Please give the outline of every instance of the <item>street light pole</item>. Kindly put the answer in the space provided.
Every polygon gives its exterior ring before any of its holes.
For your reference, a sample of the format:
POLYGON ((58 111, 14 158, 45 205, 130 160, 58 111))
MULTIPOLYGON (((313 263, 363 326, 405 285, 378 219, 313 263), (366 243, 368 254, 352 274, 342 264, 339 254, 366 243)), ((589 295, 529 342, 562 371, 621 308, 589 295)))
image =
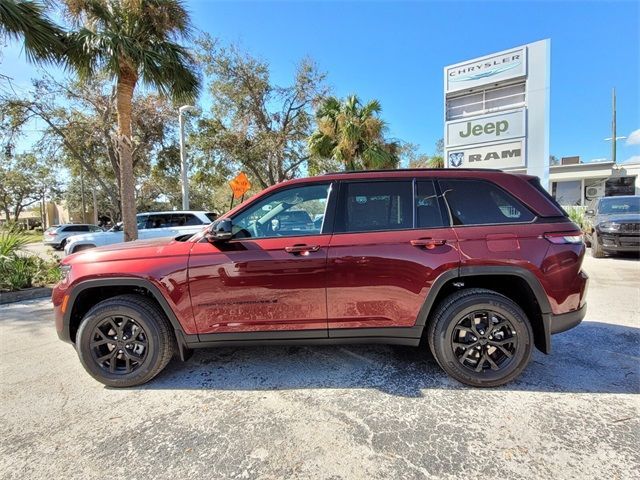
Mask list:
POLYGON ((611 140, 612 144, 611 158, 614 165, 617 165, 617 139, 626 139, 626 136, 616 136, 616 102, 616 98, 615 87, 612 90, 612 137, 608 138, 605 138, 605 142, 611 140))
POLYGON ((187 111, 196 111, 195 107, 188 105, 184 105, 179 108, 179 118, 180 140, 181 175, 182 197, 182 210, 189 210, 189 195, 188 172, 188 168, 185 150, 184 122, 183 113, 187 111))

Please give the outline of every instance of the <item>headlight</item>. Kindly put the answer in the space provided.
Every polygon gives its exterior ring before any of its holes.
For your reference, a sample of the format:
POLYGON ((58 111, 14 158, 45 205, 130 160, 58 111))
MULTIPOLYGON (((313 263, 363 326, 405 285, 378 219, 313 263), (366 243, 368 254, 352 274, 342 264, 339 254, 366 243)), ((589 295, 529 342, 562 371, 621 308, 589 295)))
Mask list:
POLYGON ((614 232, 619 230, 620 228, 620 224, 613 222, 603 222, 598 226, 600 230, 614 232))
POLYGON ((65 281, 68 277, 71 270, 71 265, 62 265, 60 266, 61 276, 61 281, 65 281))

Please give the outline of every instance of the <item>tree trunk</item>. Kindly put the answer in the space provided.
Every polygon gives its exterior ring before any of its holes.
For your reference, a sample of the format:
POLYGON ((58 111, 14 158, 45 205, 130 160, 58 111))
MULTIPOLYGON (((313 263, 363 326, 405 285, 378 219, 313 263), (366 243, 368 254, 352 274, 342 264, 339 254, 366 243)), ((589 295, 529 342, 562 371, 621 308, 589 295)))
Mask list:
POLYGON ((131 117, 133 93, 137 79, 135 72, 126 69, 118 79, 117 84, 116 102, 118 126, 118 137, 117 141, 120 161, 121 208, 124 227, 124 242, 131 241, 137 239, 137 229, 135 195, 135 179, 133 169, 131 136, 132 137, 131 117))

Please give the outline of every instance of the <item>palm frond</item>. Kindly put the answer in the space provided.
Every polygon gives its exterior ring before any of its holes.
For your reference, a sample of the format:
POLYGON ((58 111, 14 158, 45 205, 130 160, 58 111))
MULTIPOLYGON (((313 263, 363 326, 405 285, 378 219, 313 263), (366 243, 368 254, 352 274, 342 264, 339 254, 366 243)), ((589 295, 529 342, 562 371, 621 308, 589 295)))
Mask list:
POLYGON ((64 34, 63 30, 44 15, 44 6, 38 2, 26 0, 0 0, 0 36, 4 36, 18 40, 22 38, 27 59, 31 62, 43 61, 48 62, 60 60, 65 50, 65 46, 62 39, 64 34))

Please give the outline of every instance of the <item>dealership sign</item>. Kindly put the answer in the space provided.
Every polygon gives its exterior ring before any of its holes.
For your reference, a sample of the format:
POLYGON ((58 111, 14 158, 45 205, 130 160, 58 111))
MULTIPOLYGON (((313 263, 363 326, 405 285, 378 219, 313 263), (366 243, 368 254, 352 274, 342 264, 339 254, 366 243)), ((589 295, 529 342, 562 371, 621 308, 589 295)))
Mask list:
POLYGON ((463 149, 455 149, 447 151, 447 167, 452 168, 488 168, 505 169, 525 166, 524 147, 524 142, 522 139, 517 141, 486 146, 467 147, 463 149))
POLYGON ((452 146, 469 145, 499 141, 520 137, 524 137, 526 132, 525 125, 525 113, 524 109, 514 111, 486 116, 476 116, 465 119, 447 123, 446 140, 446 146, 452 146))
POLYGON ((454 65, 446 68, 445 73, 445 92, 450 92, 460 90, 470 89, 479 85, 484 85, 490 82, 501 82, 508 79, 525 76, 527 72, 527 60, 525 47, 480 58, 475 60, 454 65))

